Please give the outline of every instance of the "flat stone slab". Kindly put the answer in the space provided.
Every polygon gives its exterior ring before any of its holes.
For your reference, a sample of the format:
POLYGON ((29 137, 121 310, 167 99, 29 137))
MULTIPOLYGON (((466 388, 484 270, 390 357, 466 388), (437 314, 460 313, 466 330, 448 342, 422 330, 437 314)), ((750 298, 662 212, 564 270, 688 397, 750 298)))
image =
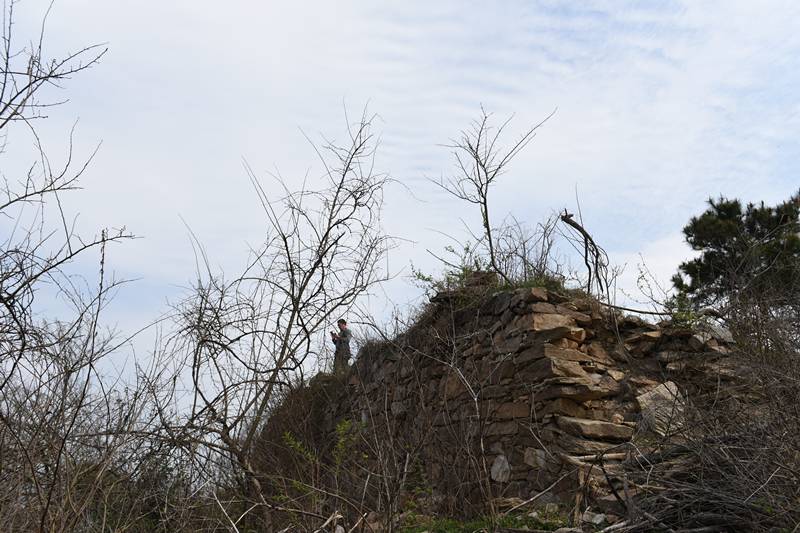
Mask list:
POLYGON ((553 330, 559 328, 573 328, 578 326, 573 318, 560 314, 540 313, 536 313, 532 315, 531 325, 531 329, 536 332, 553 330))
POLYGON ((683 422, 684 401, 676 384, 672 381, 668 381, 635 398, 641 412, 641 423, 658 434, 662 436, 681 427, 683 422))
POLYGON ((577 436, 581 436, 592 439, 598 439, 618 441, 625 441, 630 439, 635 431, 632 427, 604 421, 577 418, 566 416, 557 416, 557 424, 560 428, 569 433, 577 436))

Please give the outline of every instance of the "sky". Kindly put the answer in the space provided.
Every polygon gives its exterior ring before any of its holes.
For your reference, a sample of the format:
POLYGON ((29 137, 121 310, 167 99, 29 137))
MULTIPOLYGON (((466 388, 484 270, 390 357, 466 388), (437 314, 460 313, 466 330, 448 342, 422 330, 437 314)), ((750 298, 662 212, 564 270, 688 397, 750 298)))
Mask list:
MULTIPOLYGON (((395 305, 420 302, 420 291, 407 281, 410 264, 431 273, 440 267, 427 250, 438 251, 448 243, 441 232, 463 237, 462 220, 475 225, 478 216, 430 182, 455 171, 446 144, 479 115, 481 104, 501 121, 513 114, 509 139, 556 111, 491 192, 496 222, 509 213, 531 225, 562 209, 577 210, 577 197, 585 223, 616 265, 626 266, 618 283, 635 303, 637 265, 643 263, 665 287, 679 263, 692 254, 680 235, 684 223, 703 210, 706 199, 721 195, 774 204, 798 190, 800 103, 800 3, 793 1, 502 1, 306 2, 57 0, 47 22, 46 52, 53 56, 93 43, 106 42, 109 49, 99 65, 52 90, 53 99, 69 98, 40 124, 40 132, 54 158, 64 151, 70 127, 78 119, 74 147, 84 155, 103 144, 81 181, 84 189, 65 198, 66 210, 85 234, 123 226, 140 238, 115 248, 108 260, 118 277, 135 280, 120 291, 105 317, 124 331, 133 331, 167 311, 196 275, 189 227, 204 246, 213 265, 230 273, 244 266, 250 247, 264 238, 265 219, 242 163, 245 159, 266 184, 277 171, 292 185, 321 172, 310 142, 345 137, 345 109, 354 116, 368 105, 381 138, 376 167, 401 183, 386 191, 384 227, 402 240, 387 262, 397 277, 371 302, 379 313, 395 305)), ((17 5, 18 34, 31 35, 49 2, 24 0, 17 5)), ((7 148, 6 169, 23 164, 30 140, 19 134, 7 148)))

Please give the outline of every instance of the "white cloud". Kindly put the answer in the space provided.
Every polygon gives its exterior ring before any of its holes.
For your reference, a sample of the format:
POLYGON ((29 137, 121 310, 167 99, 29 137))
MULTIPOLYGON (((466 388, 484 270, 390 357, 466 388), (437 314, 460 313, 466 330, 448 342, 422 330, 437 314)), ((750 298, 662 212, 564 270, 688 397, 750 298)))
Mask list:
MULTIPOLYGON (((430 228, 457 234, 463 208, 432 188, 423 178, 451 170, 447 151, 438 146, 468 124, 482 102, 500 115, 517 112, 516 131, 559 109, 494 192, 497 218, 509 211, 531 223, 566 205, 573 209, 576 186, 587 223, 601 243, 630 262, 641 252, 665 281, 688 251, 676 236, 689 217, 704 209, 704 198, 721 194, 776 201, 797 189, 800 40, 796 31, 800 6, 794 2, 673 2, 633 3, 507 2, 503 4, 411 1, 389 6, 365 2, 99 2, 61 0, 52 13, 49 35, 51 51, 108 39, 111 50, 100 66, 66 84, 71 103, 55 112, 42 131, 46 138, 59 143, 76 115, 81 117, 79 138, 84 148, 101 139, 104 147, 84 179, 86 190, 71 199, 70 210, 81 213, 81 225, 89 232, 102 225, 126 226, 144 238, 115 252, 115 265, 128 276, 145 278, 144 289, 133 298, 122 292, 118 300, 126 323, 145 322, 163 309, 164 294, 176 294, 191 276, 195 265, 182 216, 206 245, 214 262, 231 271, 244 262, 247 242, 256 242, 263 231, 263 220, 240 161, 245 156, 257 172, 278 169, 290 180, 316 172, 313 154, 298 127, 316 139, 318 131, 334 137, 343 131, 342 104, 355 111, 366 101, 382 117, 383 147, 378 163, 427 202, 419 203, 399 188, 387 195, 386 229, 415 242, 393 252, 390 264, 399 269, 411 260, 429 271, 436 264, 424 251, 441 247, 444 239, 430 228)), ((415 292, 399 282, 389 292, 401 301, 415 292)))

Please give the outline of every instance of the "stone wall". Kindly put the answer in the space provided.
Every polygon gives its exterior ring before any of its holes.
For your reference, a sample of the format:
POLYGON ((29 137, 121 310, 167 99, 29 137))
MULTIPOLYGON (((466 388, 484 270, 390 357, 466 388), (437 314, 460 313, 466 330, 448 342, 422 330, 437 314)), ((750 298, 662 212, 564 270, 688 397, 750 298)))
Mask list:
POLYGON ((657 325, 609 311, 590 299, 572 299, 542 288, 527 288, 474 297, 456 293, 437 296, 411 329, 393 340, 365 347, 345 379, 346 386, 326 403, 323 431, 331 436, 339 420, 355 420, 366 434, 363 457, 372 462, 374 471, 387 470, 385 455, 399 458, 391 475, 403 479, 403 489, 424 493, 436 512, 464 512, 487 499, 521 501, 547 490, 537 502, 574 502, 578 488, 596 505, 613 504, 614 470, 626 456, 623 444, 637 438, 647 443, 680 427, 687 375, 712 372, 726 376, 725 358, 731 338, 719 330, 694 331, 665 324, 657 325))

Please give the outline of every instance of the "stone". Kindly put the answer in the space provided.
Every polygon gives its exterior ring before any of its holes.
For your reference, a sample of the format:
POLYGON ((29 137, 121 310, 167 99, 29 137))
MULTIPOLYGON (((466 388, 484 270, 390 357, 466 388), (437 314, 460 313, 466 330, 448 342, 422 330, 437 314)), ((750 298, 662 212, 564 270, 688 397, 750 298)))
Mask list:
POLYGON ((512 298, 512 293, 505 291, 495 293, 492 297, 493 308, 492 309, 493 314, 498 315, 502 315, 508 308, 512 298))
POLYGON ((492 480, 502 483, 508 482, 511 472, 511 468, 505 455, 498 455, 494 460, 491 467, 490 473, 492 480))
POLYGON ((718 354, 723 355, 727 355, 731 353, 731 349, 724 345, 709 345, 710 350, 718 354))
POLYGON ((558 461, 544 450, 530 447, 527 447, 524 452, 524 458, 523 460, 525 464, 534 468, 541 469, 557 466, 558 465, 558 461))
POLYGON ((563 347, 578 349, 579 345, 576 339, 580 339, 581 343, 586 337, 586 333, 581 328, 569 326, 570 327, 564 326, 538 332, 534 332, 538 341, 547 342, 562 345, 557 342, 563 339, 568 340, 572 343, 563 347))
MULTIPOLYGON (((558 504, 554 503, 548 503, 547 505, 546 503, 544 510, 545 514, 551 516, 555 515, 559 513, 559 508, 558 504)), ((561 528, 564 529, 566 528, 561 528)))
POLYGON ((521 349, 523 345, 523 337, 518 334, 508 334, 502 331, 496 334, 494 340, 493 349, 493 353, 506 355, 515 353, 521 349))
POLYGON ((507 402, 499 405, 494 411, 494 418, 501 419, 527 418, 530 414, 530 407, 527 403, 517 402, 507 402))
MULTIPOLYGON (((575 342, 576 343, 580 343, 586 340, 586 330, 582 328, 570 326, 563 326, 565 327, 555 328, 539 333, 538 337, 543 340, 550 342, 561 339, 567 339, 575 342)), ((576 348, 579 346, 571 346, 576 348)))
POLYGON ((646 429, 651 430, 662 437, 681 427, 683 421, 684 401, 677 386, 674 382, 669 381, 659 385, 651 390, 636 397, 636 401, 639 407, 641 414, 640 424, 646 429))
POLYGON ((619 385, 615 383, 615 387, 609 387, 607 383, 602 382, 598 384, 593 383, 589 378, 563 378, 549 383, 540 391, 535 394, 536 401, 543 401, 555 398, 565 398, 577 401, 584 401, 598 399, 616 395, 620 390, 619 385))
POLYGON ((630 357, 629 356, 629 352, 625 349, 624 344, 617 344, 613 349, 610 355, 615 361, 624 363, 629 362, 630 357))
POLYGON ((587 373, 588 378, 590 379, 593 384, 598 385, 602 381, 603 375, 595 373, 587 373))
POLYGON ((582 418, 586 418, 586 410, 578 403, 569 399, 563 398, 556 398, 551 401, 546 403, 544 407, 536 412, 537 416, 539 417, 550 414, 558 414, 582 418))
POLYGON ((529 289, 524 288, 520 288, 515 290, 511 293, 512 297, 509 306, 510 309, 519 310, 519 308, 523 307, 529 294, 529 289))
POLYGON ((628 378, 629 383, 635 388, 637 394, 641 393, 646 392, 656 387, 662 383, 662 380, 657 380, 650 377, 635 374, 631 374, 628 378))
POLYGON ((453 399, 465 393, 467 390, 459 376, 454 373, 452 373, 442 380, 443 386, 443 397, 447 400, 453 399))
POLYGON ((617 446, 615 443, 586 439, 563 433, 553 440, 563 451, 569 454, 580 455, 591 455, 596 454, 617 446))
POLYGON ((490 385, 482 387, 480 391, 480 397, 483 399, 491 399, 504 398, 508 397, 509 393, 509 384, 503 385, 490 385))
POLYGON ((688 338, 696 331, 692 329, 687 327, 670 327, 664 331, 664 335, 672 339, 680 339, 684 340, 688 338))
POLYGON ((488 424, 485 434, 488 436, 505 435, 509 435, 516 434, 518 430, 518 426, 517 422, 513 421, 509 421, 507 422, 500 422, 492 423, 488 424))
POLYGON ((439 377, 443 376, 448 373, 450 369, 448 365, 437 362, 428 366, 426 370, 429 377, 439 377))
POLYGON ((616 394, 620 393, 623 390, 621 385, 615 380, 611 377, 607 375, 602 375, 598 385, 609 390, 616 394))
POLYGON ((542 381, 546 379, 557 377, 587 377, 586 373, 582 368, 579 363, 567 360, 553 359, 546 357, 533 362, 519 369, 518 374, 519 378, 533 382, 542 381))
POLYGON ((672 363, 680 361, 694 356, 694 354, 688 352, 678 351, 664 351, 656 353, 656 358, 659 362, 664 363, 672 363))
POLYGON ((641 335, 643 338, 653 340, 658 340, 662 337, 662 333, 660 329, 656 330, 654 330, 643 332, 641 335))
POLYGON ((558 314, 555 305, 549 303, 539 302, 540 303, 535 303, 530 306, 531 312, 536 313, 554 314, 558 314))
POLYGON ((569 339, 564 337, 561 338, 549 340, 550 344, 557 347, 561 348, 570 349, 578 349, 579 347, 578 342, 569 339))
POLYGON ((588 345, 587 352, 588 356, 593 360, 599 363, 606 365, 614 365, 613 359, 611 358, 606 350, 601 343, 597 342, 593 342, 588 345))
POLYGON ((546 302, 548 299, 548 292, 545 288, 541 287, 532 287, 529 291, 526 296, 526 302, 546 302))
POLYGON ((713 338, 711 334, 706 332, 699 332, 694 334, 690 337, 688 342, 691 349, 695 351, 703 351, 709 341, 713 338))
POLYGON ((578 327, 574 328, 569 328, 565 336, 568 339, 574 341, 578 343, 585 341, 587 335, 585 329, 578 327))
POLYGON ((633 428, 627 426, 614 423, 597 420, 591 420, 566 416, 557 416, 557 423, 558 427, 573 435, 593 439, 600 439, 616 441, 623 441, 630 440, 634 432, 633 428))
POLYGON ((625 348, 632 354, 639 357, 645 354, 649 354, 655 347, 656 343, 654 342, 641 341, 637 343, 625 343, 625 348))
POLYGON ((517 365, 521 365, 540 359, 544 356, 544 351, 542 345, 536 345, 525 349, 516 354, 514 360, 517 365))
POLYGON ((617 381, 622 381, 625 377, 625 373, 617 370, 611 369, 606 370, 606 372, 611 378, 617 381))
POLYGON ((652 342, 657 342, 661 337, 663 333, 659 330, 655 330, 653 331, 647 331, 638 333, 629 337, 624 341, 627 343, 652 342))
POLYGON ((571 361, 578 362, 582 362, 591 360, 591 357, 587 354, 579 350, 566 348, 560 348, 546 342, 542 347, 542 352, 545 357, 552 359, 571 361))
POLYGON ((588 326, 592 324, 592 317, 586 314, 568 308, 564 306, 557 306, 557 312, 571 318, 578 324, 584 326, 588 326))
POLYGON ((565 327, 569 328, 576 327, 576 323, 574 319, 561 314, 539 313, 541 314, 532 314, 531 328, 533 331, 540 332, 565 327))
POLYGON ((594 307, 598 305, 596 302, 591 299, 587 298, 578 298, 571 301, 576 310, 583 312, 591 312, 594 307))
POLYGON ((714 338, 723 343, 728 344, 733 344, 735 341, 733 336, 730 330, 721 326, 713 324, 708 324, 705 328, 707 332, 711 334, 714 338))
POLYGON ((516 367, 512 360, 504 360, 494 366, 490 372, 490 380, 492 384, 499 384, 502 380, 513 377, 516 373, 516 367))
POLYGON ((594 513, 588 509, 582 514, 581 521, 585 523, 591 524, 595 526, 599 526, 603 524, 607 521, 606 515, 599 513, 594 513))

